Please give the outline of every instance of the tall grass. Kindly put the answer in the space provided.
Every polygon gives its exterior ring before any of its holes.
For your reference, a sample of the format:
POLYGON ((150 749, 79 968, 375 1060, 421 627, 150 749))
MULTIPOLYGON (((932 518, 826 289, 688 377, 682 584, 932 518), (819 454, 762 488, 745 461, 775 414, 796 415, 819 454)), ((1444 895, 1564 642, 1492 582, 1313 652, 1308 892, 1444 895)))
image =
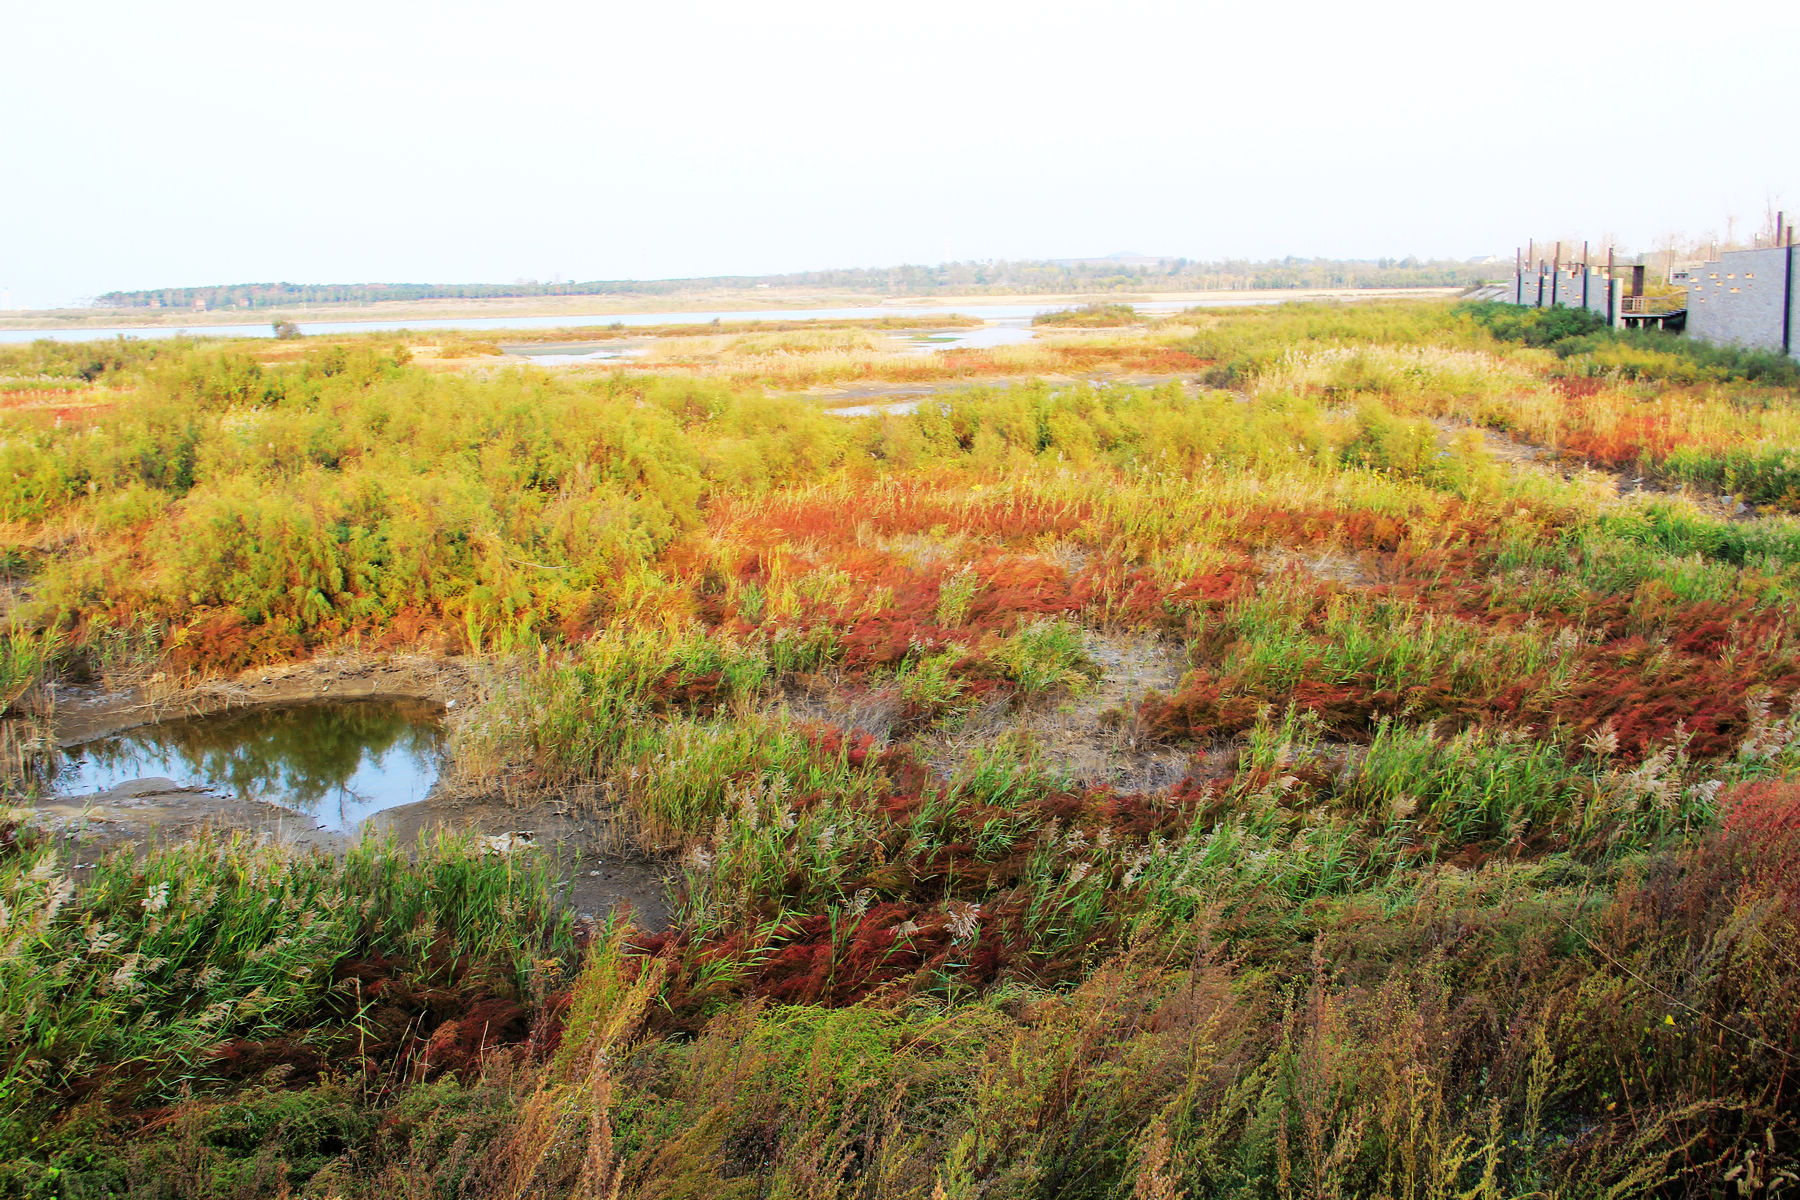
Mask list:
POLYGON ((375 841, 362 843, 342 861, 241 841, 194 842, 156 852, 141 861, 129 855, 108 856, 78 887, 65 862, 48 845, 12 856, 0 881, 9 911, 0 967, 5 977, 3 1017, 9 1051, 4 1089, 14 1104, 74 1086, 103 1084, 107 1072, 136 1065, 118 1085, 165 1098, 215 1081, 220 1045, 268 1038, 336 1013, 354 1042, 358 1005, 342 967, 356 960, 388 960, 420 985, 466 982, 470 970, 497 970, 500 985, 524 988, 542 960, 572 953, 568 918, 555 915, 542 865, 482 856, 468 843, 444 842, 421 848, 416 862, 375 841))
POLYGON ((1792 405, 1751 363, 1693 376, 1632 358, 1668 352, 1550 318, 1419 305, 1192 312, 1123 332, 1066 332, 1020 349, 919 361, 920 377, 971 379, 904 412, 847 421, 759 386, 878 375, 899 360, 867 330, 726 330, 664 340, 659 364, 588 377, 503 368, 429 373, 393 343, 6 350, 0 368, 105 394, 115 421, 76 424, 9 410, 0 451, 17 629, 1 660, 21 710, 41 683, 286 661, 320 648, 425 646, 484 656, 485 696, 458 711, 450 776, 461 788, 612 825, 669 873, 669 927, 572 929, 537 858, 365 844, 341 861, 217 841, 110 858, 78 880, 20 810, 0 817, 0 1020, 7 1054, 0 1193, 97 1194, 155 1177, 188 1194, 1065 1197, 1775 1194, 1796 1162, 1786 1099, 1800 1005, 1796 920, 1800 546, 1786 517, 1732 520, 1714 497, 1628 497, 1572 460, 1787 504, 1792 405), (994 375, 1131 369, 1160 355, 1186 378, 1134 388, 994 375), (1563 459, 1495 453, 1475 426, 1511 434, 1563 459))

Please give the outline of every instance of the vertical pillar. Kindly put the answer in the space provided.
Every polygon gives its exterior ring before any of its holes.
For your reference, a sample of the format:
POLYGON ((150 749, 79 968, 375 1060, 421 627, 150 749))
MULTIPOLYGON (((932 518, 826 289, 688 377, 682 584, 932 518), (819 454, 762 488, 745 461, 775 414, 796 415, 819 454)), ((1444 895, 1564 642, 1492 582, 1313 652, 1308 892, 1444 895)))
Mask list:
POLYGON ((1606 274, 1607 282, 1607 318, 1609 326, 1616 328, 1622 326, 1622 317, 1619 299, 1614 248, 1609 245, 1606 274))
POLYGON ((1788 232, 1784 258, 1785 263, 1782 310, 1783 319, 1782 328, 1782 352, 1784 356, 1793 356, 1794 350, 1793 336, 1794 318, 1794 288, 1795 252, 1790 228, 1788 232))

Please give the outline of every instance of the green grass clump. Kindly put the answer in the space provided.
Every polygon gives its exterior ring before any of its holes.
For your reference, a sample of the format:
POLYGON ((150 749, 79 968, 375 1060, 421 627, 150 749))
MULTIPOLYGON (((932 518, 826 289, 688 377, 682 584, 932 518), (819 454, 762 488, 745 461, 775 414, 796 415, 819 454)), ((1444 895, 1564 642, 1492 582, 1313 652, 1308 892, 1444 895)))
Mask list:
POLYGON ((1774 517, 1753 523, 1729 521, 1703 516, 1688 508, 1654 502, 1634 509, 1605 514, 1596 525, 1602 533, 1643 544, 1675 557, 1696 555, 1735 566, 1755 565, 1779 571, 1800 564, 1800 522, 1774 517))
POLYGON ((1005 640, 994 656, 1025 699, 1058 690, 1081 691, 1101 672, 1087 655, 1084 638, 1079 627, 1067 621, 1038 620, 1005 640))
POLYGON ((1587 374, 1687 385, 1741 381, 1767 386, 1790 388, 1800 385, 1800 364, 1778 352, 1753 350, 1729 345, 1715 345, 1685 336, 1657 330, 1608 330, 1558 339, 1553 348, 1558 355, 1587 374))
POLYGON ((1458 314, 1501 341, 1514 342, 1533 347, 1559 346, 1575 339, 1588 337, 1606 328, 1606 320, 1588 309, 1571 307, 1531 308, 1494 301, 1461 304, 1457 306, 1458 314))
POLYGON ((1093 302, 1082 306, 1036 314, 1032 319, 1033 326, 1065 328, 1107 328, 1134 325, 1143 319, 1132 305, 1120 303, 1093 302))

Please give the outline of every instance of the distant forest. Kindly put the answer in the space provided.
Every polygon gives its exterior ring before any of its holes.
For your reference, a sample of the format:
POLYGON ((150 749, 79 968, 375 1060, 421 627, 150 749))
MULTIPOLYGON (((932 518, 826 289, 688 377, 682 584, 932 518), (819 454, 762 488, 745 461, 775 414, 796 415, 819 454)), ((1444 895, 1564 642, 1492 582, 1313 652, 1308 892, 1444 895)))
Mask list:
POLYGON ((1499 275, 1496 266, 1472 261, 1401 259, 1339 260, 1287 258, 1282 260, 1201 262, 1182 258, 949 263, 945 265, 812 271, 780 275, 542 283, 527 281, 499 284, 318 284, 264 283, 109 292, 94 299, 100 307, 272 308, 311 304, 365 304, 386 301, 600 295, 667 295, 766 288, 805 288, 889 296, 1315 288, 1431 286, 1470 286, 1499 275))

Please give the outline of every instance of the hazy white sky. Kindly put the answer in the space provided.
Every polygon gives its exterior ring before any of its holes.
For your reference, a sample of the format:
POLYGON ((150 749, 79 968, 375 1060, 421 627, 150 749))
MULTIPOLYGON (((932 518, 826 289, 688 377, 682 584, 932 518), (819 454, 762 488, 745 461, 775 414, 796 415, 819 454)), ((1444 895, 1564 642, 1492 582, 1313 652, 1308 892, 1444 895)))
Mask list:
POLYGON ((876 5, 834 0, 465 3, 8 0, 1 6, 0 285, 18 306, 58 303, 110 289, 251 281, 454 281, 758 273, 822 267, 1135 252, 1195 257, 1509 254, 1525 236, 1617 234, 1639 246, 1670 232, 1757 224, 1770 197, 1800 210, 1800 3, 1784 0, 1349 3, 941 0, 876 5))

